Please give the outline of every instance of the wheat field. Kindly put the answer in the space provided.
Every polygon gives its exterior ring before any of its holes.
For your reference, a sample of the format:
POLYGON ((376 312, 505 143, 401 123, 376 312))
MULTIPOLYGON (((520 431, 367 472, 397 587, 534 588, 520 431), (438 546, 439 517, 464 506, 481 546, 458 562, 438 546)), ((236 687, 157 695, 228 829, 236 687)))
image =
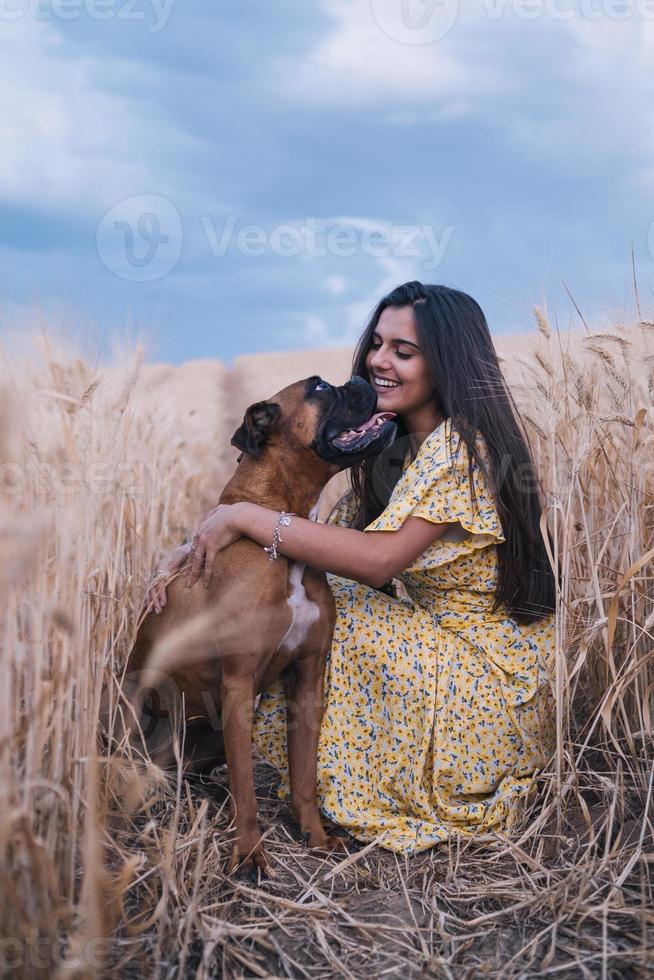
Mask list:
MULTIPOLYGON (((179 542, 216 501, 235 460, 228 441, 247 404, 313 372, 339 383, 347 377, 350 351, 239 359, 233 371, 208 360, 179 368, 144 364, 137 348, 108 368, 39 334, 28 357, 3 352, 0 377, 1 662, 0 685, 0 974, 15 977, 445 977, 643 977, 654 969, 654 741, 654 322, 602 322, 562 334, 537 310, 535 328, 521 343, 501 337, 496 344, 538 465, 561 573, 555 658, 550 675, 556 698, 557 746, 511 836, 454 841, 411 859, 348 840, 348 856, 319 857, 297 842, 287 807, 276 799, 276 775, 262 763, 256 770, 261 819, 275 874, 257 883, 226 875, 231 836, 223 771, 202 782, 171 781, 126 747, 112 754, 97 734, 101 692, 109 690, 114 713, 120 705, 120 680, 146 581, 159 555, 179 542)), ((326 490, 322 514, 343 486, 337 481, 326 490)))

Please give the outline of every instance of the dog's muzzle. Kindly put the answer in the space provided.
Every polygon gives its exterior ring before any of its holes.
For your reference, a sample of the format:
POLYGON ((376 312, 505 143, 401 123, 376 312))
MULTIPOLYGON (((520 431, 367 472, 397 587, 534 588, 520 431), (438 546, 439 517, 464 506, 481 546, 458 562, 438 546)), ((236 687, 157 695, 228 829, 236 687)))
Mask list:
POLYGON ((361 458, 381 452, 393 442, 397 429, 394 412, 374 412, 378 398, 371 384, 356 375, 351 381, 341 387, 334 387, 319 379, 320 388, 312 396, 320 399, 324 406, 324 412, 316 436, 314 448, 321 457, 344 468, 351 466, 361 458))

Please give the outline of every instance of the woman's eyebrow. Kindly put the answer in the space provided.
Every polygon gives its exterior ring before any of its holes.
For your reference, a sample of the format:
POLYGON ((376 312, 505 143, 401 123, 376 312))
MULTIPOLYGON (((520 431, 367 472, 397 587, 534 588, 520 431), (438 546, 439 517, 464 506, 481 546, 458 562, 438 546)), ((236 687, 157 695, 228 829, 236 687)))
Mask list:
MULTIPOLYGON (((410 341, 400 338, 393 338, 391 342, 397 344, 403 344, 408 345, 414 347, 419 350, 420 350, 418 345, 410 341)), ((378 337, 380 336, 376 331, 373 333, 373 337, 378 337)))

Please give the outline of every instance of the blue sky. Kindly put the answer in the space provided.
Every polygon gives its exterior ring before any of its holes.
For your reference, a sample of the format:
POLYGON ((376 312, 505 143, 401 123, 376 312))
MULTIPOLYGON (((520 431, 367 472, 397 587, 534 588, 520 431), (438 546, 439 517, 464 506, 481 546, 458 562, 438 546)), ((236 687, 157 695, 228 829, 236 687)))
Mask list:
POLYGON ((115 338, 145 339, 148 359, 174 361, 214 356, 229 361, 243 353, 351 344, 380 296, 399 282, 414 278, 457 286, 480 301, 494 333, 532 329, 532 307, 541 304, 565 326, 576 316, 563 281, 586 316, 618 319, 633 312, 631 246, 635 252, 643 313, 652 314, 654 252, 654 2, 644 0, 481 0, 473 5, 449 0, 325 0, 316 3, 176 0, 0 0, 0 32, 4 40, 0 76, 0 319, 4 331, 27 331, 44 319, 110 348, 115 338))

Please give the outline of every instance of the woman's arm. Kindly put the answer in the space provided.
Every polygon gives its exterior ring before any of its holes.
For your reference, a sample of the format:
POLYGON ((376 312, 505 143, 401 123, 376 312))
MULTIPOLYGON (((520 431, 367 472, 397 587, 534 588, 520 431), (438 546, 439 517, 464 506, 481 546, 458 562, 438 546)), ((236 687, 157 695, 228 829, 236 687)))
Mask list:
MULTIPOLYGON (((326 571, 378 588, 411 564, 413 560, 444 534, 449 524, 436 524, 422 518, 409 517, 398 531, 363 531, 319 523, 299 517, 293 517, 289 526, 281 528, 282 541, 277 549, 280 554, 326 571)), ((190 569, 188 582, 192 585, 201 576, 203 560, 205 564, 205 581, 208 581, 215 553, 243 534, 263 546, 271 545, 280 512, 251 503, 243 502, 218 507, 202 524, 194 541, 195 552, 190 569)))

